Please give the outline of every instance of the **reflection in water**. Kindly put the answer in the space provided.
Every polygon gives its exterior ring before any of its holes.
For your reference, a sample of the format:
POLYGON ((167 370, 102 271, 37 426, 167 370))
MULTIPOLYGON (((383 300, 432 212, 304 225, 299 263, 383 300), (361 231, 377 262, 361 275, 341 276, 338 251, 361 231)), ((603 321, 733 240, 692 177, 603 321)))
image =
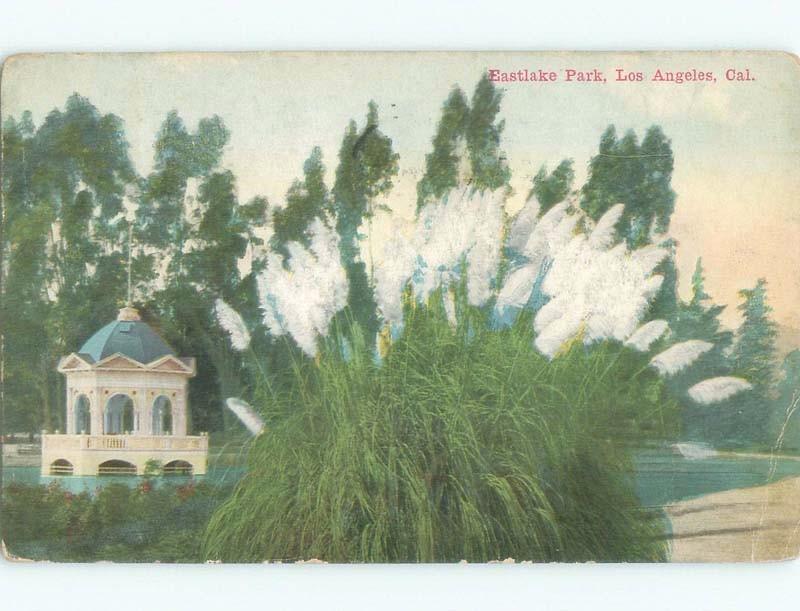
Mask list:
MULTIPOLYGON (((77 494, 85 491, 92 493, 99 488, 112 484, 124 484, 130 487, 135 487, 141 484, 144 478, 140 476, 117 475, 113 476, 42 476, 39 467, 4 467, 2 481, 3 487, 12 483, 33 484, 47 484, 58 483, 62 489, 77 494)), ((181 486, 191 482, 205 482, 212 485, 219 486, 234 484, 244 475, 244 468, 240 466, 232 467, 210 467, 205 476, 179 475, 162 476, 150 478, 150 482, 156 487, 167 486, 181 486)))
MULTIPOLYGON (((717 456, 700 460, 690 460, 668 449, 639 450, 635 458, 635 483, 636 491, 642 503, 648 506, 657 506, 714 492, 760 485, 790 476, 800 476, 800 460, 789 458, 777 459, 775 475, 770 479, 770 460, 765 457, 751 457, 717 456)), ((94 492, 97 488, 113 483, 123 483, 132 487, 139 485, 144 479, 140 476, 117 475, 113 477, 89 476, 41 476, 39 467, 3 467, 3 485, 15 482, 30 484, 58 482, 62 488, 74 493, 85 491, 94 492)), ((222 466, 211 464, 205 476, 172 475, 168 477, 152 477, 153 486, 178 486, 193 481, 203 481, 213 485, 228 485, 236 483, 244 474, 245 466, 222 466)))

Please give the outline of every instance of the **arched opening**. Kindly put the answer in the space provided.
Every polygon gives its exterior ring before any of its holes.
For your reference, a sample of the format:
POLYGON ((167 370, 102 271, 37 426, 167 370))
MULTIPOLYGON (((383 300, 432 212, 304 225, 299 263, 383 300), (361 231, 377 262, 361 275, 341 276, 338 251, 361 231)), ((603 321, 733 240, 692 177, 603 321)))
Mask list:
POLYGON ((135 430, 135 412, 133 402, 131 398, 124 394, 116 394, 110 398, 106 404, 104 415, 104 434, 109 435, 116 435, 131 432, 135 430))
POLYGON ((72 475, 74 471, 74 467, 70 462, 65 459, 58 459, 51 463, 50 468, 50 475, 72 475))
POLYGON ((91 434, 90 402, 87 396, 81 393, 76 399, 74 407, 74 432, 77 434, 91 434))
POLYGON ((153 404, 152 417, 152 429, 153 435, 172 435, 172 410, 170 401, 165 395, 161 395, 155 399, 153 404))
POLYGON ((165 464, 163 468, 163 475, 193 475, 193 467, 189 462, 181 460, 175 460, 165 464))
POLYGON ((109 460, 102 463, 98 467, 98 475, 136 475, 137 471, 136 466, 126 461, 120 460, 109 460))

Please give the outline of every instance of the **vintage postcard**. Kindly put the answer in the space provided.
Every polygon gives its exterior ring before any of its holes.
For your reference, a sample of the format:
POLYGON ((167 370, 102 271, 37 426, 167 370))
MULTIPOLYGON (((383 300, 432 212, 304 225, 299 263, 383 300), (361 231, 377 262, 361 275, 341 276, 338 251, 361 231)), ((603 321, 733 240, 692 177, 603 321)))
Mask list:
POLYGON ((44 54, 11 57, 2 71, 2 343, 2 492, 0 512, 3 551, 7 558, 67 562, 278 562, 391 563, 763 561, 795 558, 800 551, 800 71, 796 56, 773 52, 565 53, 283 53, 228 54, 44 54))

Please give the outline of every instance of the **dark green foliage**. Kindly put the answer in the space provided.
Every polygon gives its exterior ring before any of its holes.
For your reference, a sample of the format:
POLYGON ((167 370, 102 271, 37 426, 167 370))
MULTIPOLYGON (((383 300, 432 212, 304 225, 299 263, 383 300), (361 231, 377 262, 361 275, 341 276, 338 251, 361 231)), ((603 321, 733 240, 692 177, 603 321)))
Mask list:
POLYGON ((772 309, 767 303, 766 280, 759 279, 754 288, 739 290, 739 296, 743 301, 738 307, 743 319, 736 335, 736 339, 731 356, 732 365, 735 372, 752 383, 754 388, 733 398, 730 403, 730 408, 738 415, 734 441, 741 443, 753 442, 772 445, 775 440, 769 438, 768 424, 770 417, 770 406, 773 395, 776 369, 775 354, 776 326, 770 316, 772 309))
POLYGON ((113 115, 102 115, 89 101, 75 94, 68 99, 63 110, 52 110, 37 129, 27 112, 19 120, 7 119, 3 127, 3 228, 4 288, 1 310, 5 355, 5 399, 8 406, 6 425, 30 430, 63 427, 63 414, 58 408, 62 395, 62 382, 55 368, 58 358, 73 349, 95 330, 96 321, 109 319, 125 292, 124 241, 128 225, 122 216, 124 195, 135 186, 136 177, 131 164, 121 119, 113 115))
POLYGON ((769 427, 768 438, 777 450, 800 451, 800 350, 795 350, 786 355, 781 368, 780 379, 777 385, 776 397, 772 403, 772 413, 769 427))
POLYGON ((211 173, 200 186, 198 200, 202 207, 200 220, 195 236, 200 242, 200 247, 187 255, 188 276, 199 286, 208 287, 209 293, 224 297, 229 300, 233 298, 239 279, 236 273, 238 259, 244 256, 247 247, 249 223, 241 217, 235 191, 235 179, 230 171, 211 173))
POLYGON ((653 225, 658 232, 664 232, 668 229, 675 202, 675 194, 671 187, 671 178, 674 162, 670 142, 657 125, 648 129, 640 145, 634 131, 629 131, 619 140, 612 124, 602 135, 598 153, 589 162, 589 177, 582 189, 581 208, 596 221, 610 208, 618 203, 625 204, 625 212, 617 226, 619 235, 625 238, 632 248, 639 247, 649 242, 649 235, 653 225))
POLYGON ((88 493, 75 494, 62 489, 56 482, 47 486, 14 484, 5 486, 0 507, 3 539, 10 553, 23 558, 67 562, 88 562, 102 560, 125 562, 199 562, 201 558, 202 531, 215 508, 231 492, 226 489, 191 483, 175 487, 166 484, 155 488, 150 480, 145 479, 135 489, 119 483, 102 486, 93 496, 88 493))
POLYGON ((177 112, 172 110, 166 118, 156 138, 154 171, 146 180, 137 214, 139 227, 138 241, 157 246, 182 247, 187 232, 186 221, 183 217, 183 208, 188 179, 205 176, 217 167, 221 159, 224 147, 228 142, 230 134, 219 117, 215 116, 200 120, 196 133, 189 133, 177 112))
POLYGON ((777 335, 776 326, 770 316, 772 309, 766 302, 766 279, 758 279, 755 288, 739 290, 739 296, 743 301, 738 307, 743 319, 737 333, 737 340, 732 356, 737 371, 762 389, 769 389, 774 379, 775 342, 777 335))
POLYGON ((137 218, 137 235, 144 245, 138 259, 151 269, 165 260, 169 261, 163 289, 149 292, 146 303, 139 304, 179 354, 191 355, 197 359, 198 370, 204 372, 189 385, 193 428, 198 431, 217 430, 223 427, 222 407, 224 398, 237 394, 241 388, 239 357, 229 349, 225 335, 213 318, 213 302, 219 296, 237 308, 241 294, 241 280, 238 273, 238 261, 247 251, 248 246, 262 244, 255 231, 266 224, 268 203, 265 198, 256 198, 243 205, 238 202, 234 174, 218 167, 230 134, 221 119, 216 116, 199 120, 196 131, 190 133, 174 110, 163 123, 156 140, 154 170, 144 182, 137 218), (189 191, 189 180, 195 180, 196 194, 189 191))
POLYGON ((669 321, 672 332, 671 343, 695 339, 713 343, 713 348, 699 358, 694 365, 670 379, 669 386, 673 393, 684 406, 684 437, 688 439, 718 443, 730 438, 738 426, 736 412, 718 404, 698 405, 688 397, 687 389, 704 379, 732 374, 732 367, 727 355, 733 341, 733 333, 723 327, 719 318, 725 307, 714 304, 706 292, 702 261, 698 258, 692 278, 692 296, 688 303, 680 301, 669 321))
POLYGON ((455 87, 449 95, 442 108, 442 113, 433 142, 433 151, 426 155, 426 167, 424 176, 417 184, 417 205, 418 209, 426 202, 438 199, 445 195, 448 191, 458 185, 458 169, 460 160, 458 148, 459 142, 463 138, 469 116, 469 104, 461 88, 455 87))
POLYGON ((195 423, 201 430, 222 425, 220 393, 238 391, 238 357, 232 355, 212 316, 211 303, 221 295, 235 307, 243 300, 237 260, 262 241, 255 234, 267 221, 267 201, 260 197, 239 205, 234 176, 218 167, 230 135, 219 117, 202 119, 191 133, 175 111, 169 114, 156 137, 154 171, 144 179, 136 176, 129 159, 121 119, 101 113, 85 99, 75 94, 67 100, 64 110, 53 110, 37 129, 27 112, 18 120, 8 119, 3 126, 3 254, 7 264, 1 308, 5 351, 6 430, 63 429, 63 378, 55 371, 58 358, 78 348, 98 327, 113 319, 127 296, 128 222, 124 215, 123 198, 138 199, 134 231, 132 275, 138 306, 180 354, 195 356, 203 373, 190 387, 195 423), (162 274, 162 285, 157 291, 153 283, 162 274))
POLYGON ((466 178, 476 190, 493 190, 509 186, 510 170, 500 146, 501 135, 505 126, 504 120, 497 121, 502 95, 485 74, 478 83, 469 104, 461 88, 454 88, 442 107, 442 115, 433 140, 433 151, 426 156, 426 172, 417 185, 417 210, 429 202, 440 198, 451 189, 458 185, 460 179, 459 168, 464 155, 468 156, 470 177, 466 178))
POLYGON ((373 336, 378 326, 370 273, 368 274, 365 263, 359 259, 359 228, 365 220, 369 224, 377 209, 376 199, 390 190, 398 170, 399 155, 393 151, 391 139, 382 133, 379 127, 378 108, 374 102, 369 102, 365 128, 359 130, 354 120, 350 122, 345 132, 339 153, 339 159, 333 191, 333 207, 336 218, 336 228, 340 238, 340 252, 349 282, 348 305, 355 321, 368 336, 373 336))
POLYGON ((664 277, 659 291, 651 303, 647 317, 649 320, 660 319, 671 321, 677 316, 680 305, 680 300, 678 294, 678 272, 675 260, 677 248, 677 242, 671 237, 657 245, 667 250, 669 254, 653 272, 664 277))
POLYGON ((660 380, 647 368, 645 358, 611 343, 587 351, 579 341, 551 364, 533 349, 529 318, 504 331, 489 331, 483 312, 469 308, 463 300, 458 305, 464 323, 452 330, 441 307, 408 306, 405 331, 379 367, 357 334, 349 361, 332 345, 315 364, 307 360, 295 370, 293 388, 264 402, 269 431, 257 439, 250 455, 247 476, 211 520, 205 542, 206 558, 228 561, 293 560, 315 558, 337 562, 484 561, 512 557, 518 560, 560 560, 651 561, 665 558, 660 519, 640 506, 633 492, 628 445, 674 433, 675 417, 660 380))
POLYGON ((540 214, 544 213, 557 204, 565 200, 571 191, 574 178, 573 159, 564 159, 549 175, 544 164, 533 179, 532 187, 528 197, 535 196, 540 205, 540 214))
POLYGON ((324 219, 331 208, 330 195, 324 181, 325 169, 322 160, 322 153, 320 147, 314 147, 309 157, 303 165, 304 177, 302 181, 296 180, 292 185, 286 195, 286 204, 284 208, 275 210, 273 217, 274 236, 272 240, 273 248, 284 255, 289 255, 285 247, 289 242, 296 241, 308 247, 309 241, 306 233, 309 225, 315 218, 324 219))
POLYGON ((505 159, 505 155, 500 149, 500 139, 505 126, 505 120, 497 121, 502 95, 488 78, 488 74, 484 74, 476 86, 471 101, 465 136, 470 158, 473 184, 477 190, 495 190, 507 185, 510 178, 510 170, 505 159))

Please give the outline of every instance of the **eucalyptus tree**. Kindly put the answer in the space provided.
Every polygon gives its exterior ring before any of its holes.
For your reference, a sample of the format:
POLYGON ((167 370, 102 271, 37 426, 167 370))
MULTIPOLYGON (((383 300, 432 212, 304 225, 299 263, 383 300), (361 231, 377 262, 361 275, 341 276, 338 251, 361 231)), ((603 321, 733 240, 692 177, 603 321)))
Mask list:
POLYGON ((303 166, 303 180, 294 180, 286 195, 285 207, 274 210, 272 246, 284 255, 288 254, 286 248, 287 243, 294 241, 308 247, 309 241, 307 231, 310 224, 315 218, 324 219, 332 210, 331 195, 325 181, 325 169, 322 159, 322 150, 315 146, 303 166))
POLYGON ((154 170, 143 182, 137 215, 137 237, 141 246, 139 259, 158 273, 144 301, 164 327, 164 334, 184 353, 195 355, 204 374, 190 387, 195 427, 206 430, 221 426, 222 399, 239 391, 238 360, 227 348, 214 321, 213 304, 218 297, 239 307, 242 279, 239 263, 251 249, 263 245, 258 231, 266 224, 267 201, 263 198, 256 198, 244 205, 239 203, 234 175, 220 166, 230 133, 219 116, 200 119, 194 132, 188 129, 177 112, 169 113, 156 136, 154 170))
POLYGON ((596 221, 609 209, 619 203, 625 204, 625 212, 618 226, 618 234, 625 238, 631 248, 640 247, 652 240, 652 233, 664 233, 668 230, 676 196, 671 186, 671 178, 674 165, 674 159, 670 141, 658 126, 650 126, 640 144, 635 133, 631 129, 620 139, 617 135, 615 127, 611 124, 602 135, 597 153, 589 162, 589 176, 581 191, 581 207, 596 221))
POLYGON ((111 317, 125 295, 125 238, 128 229, 125 201, 136 188, 136 176, 129 155, 122 120, 113 114, 101 114, 87 99, 75 94, 68 99, 63 110, 53 109, 36 128, 29 113, 24 113, 19 120, 7 119, 3 132, 3 195, 5 210, 3 246, 6 257, 3 308, 7 401, 15 409, 39 411, 37 417, 20 417, 28 426, 58 427, 62 411, 55 409, 60 398, 62 383, 55 369, 58 357, 74 349, 95 330, 96 322, 111 317))
POLYGON ((535 196, 540 205, 540 214, 543 214, 555 205, 565 200, 571 191, 575 176, 572 159, 565 159, 559 163, 553 171, 548 174, 546 165, 542 165, 533 179, 528 198, 535 196))
POLYGON ((477 84, 470 101, 459 87, 454 87, 442 106, 442 113, 432 142, 433 150, 427 155, 425 172, 417 186, 417 210, 429 202, 440 198, 466 178, 472 187, 479 191, 488 190, 492 191, 508 185, 511 173, 500 145, 506 122, 498 119, 502 97, 501 93, 485 74, 477 84))
MULTIPOLYGON (((371 275, 367 269, 360 247, 361 235, 359 231, 365 220, 369 225, 378 208, 376 204, 378 198, 389 191, 398 172, 399 155, 393 150, 391 139, 380 130, 377 103, 370 101, 364 127, 359 129, 357 123, 351 120, 346 129, 339 151, 339 162, 336 172, 333 190, 333 208, 336 219, 336 229, 339 235, 341 258, 346 271, 349 284, 348 304, 353 321, 359 325, 366 337, 373 337, 378 327, 371 275)), ((368 242, 367 249, 372 246, 368 242)))

